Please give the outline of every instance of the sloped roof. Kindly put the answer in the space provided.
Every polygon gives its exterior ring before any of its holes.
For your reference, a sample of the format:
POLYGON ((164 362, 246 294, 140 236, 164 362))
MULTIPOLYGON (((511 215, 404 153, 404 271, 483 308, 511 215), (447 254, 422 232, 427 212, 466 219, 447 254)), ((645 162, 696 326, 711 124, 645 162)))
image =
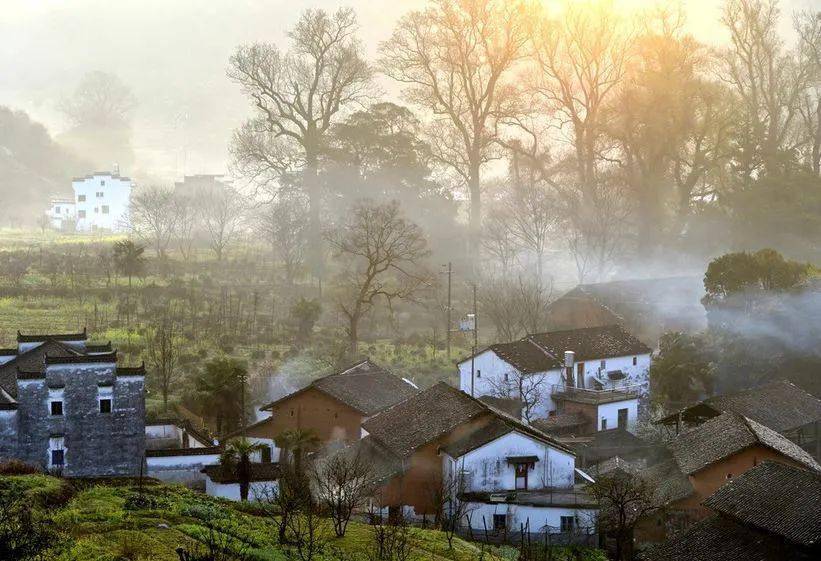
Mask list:
POLYGON ((661 544, 644 553, 640 558, 649 561, 777 561, 810 559, 766 533, 753 530, 725 517, 716 515, 700 521, 661 544))
POLYGON ((703 505, 743 523, 780 536, 794 543, 809 546, 821 543, 821 474, 771 461, 767 461, 753 468, 720 488, 704 501, 703 505))
POLYGON ((534 419, 531 424, 536 428, 550 435, 553 431, 562 431, 565 429, 583 427, 591 422, 590 418, 582 412, 572 412, 568 413, 562 413, 544 418, 534 419))
POLYGON ((750 389, 709 398, 704 401, 718 411, 731 411, 745 416, 778 432, 782 432, 803 426, 821 419, 821 400, 787 380, 781 380, 750 389))
POLYGON ((694 489, 689 479, 682 471, 674 460, 669 459, 660 462, 649 467, 644 473, 645 477, 655 484, 655 495, 656 499, 659 504, 668 504, 689 497, 694 493, 694 489))
POLYGON ((528 338, 558 359, 563 358, 565 351, 573 351, 577 362, 592 359, 604 359, 608 358, 652 353, 651 349, 618 324, 612 325, 532 334, 528 338))
POLYGON ((418 393, 418 389, 409 383, 394 375, 369 360, 365 359, 336 372, 313 381, 308 386, 260 408, 267 411, 277 404, 309 389, 314 388, 330 396, 367 416, 373 415, 384 409, 418 393))
POLYGON ((397 456, 390 450, 371 436, 367 436, 335 453, 340 454, 345 454, 350 456, 359 455, 361 460, 368 463, 368 476, 373 483, 383 483, 389 480, 393 477, 403 472, 403 464, 402 459, 397 456))
POLYGON ((81 353, 56 339, 46 339, 44 343, 18 355, 0 366, 0 386, 13 397, 17 397, 17 374, 18 370, 26 372, 43 372, 46 356, 67 358, 80 355, 81 353))
POLYGON ((440 381, 432 387, 378 414, 363 424, 363 429, 399 457, 406 457, 420 447, 449 433, 462 424, 481 416, 488 416, 488 422, 457 441, 447 444, 443 449, 451 455, 461 455, 512 431, 520 432, 572 454, 570 449, 537 429, 528 426, 504 412, 440 381))
POLYGON ((531 341, 526 339, 514 342, 494 344, 487 348, 494 352, 501 358, 513 366, 522 373, 527 374, 545 371, 561 367, 561 362, 554 356, 549 355, 542 349, 531 341))
POLYGON ((672 442, 671 450, 682 471, 687 474, 692 474, 712 464, 753 445, 759 444, 772 449, 795 461, 817 470, 821 470, 821 466, 805 451, 778 433, 746 417, 733 413, 724 413, 680 435, 672 442))
POLYGON ((584 458, 586 463, 596 463, 618 455, 631 458, 655 456, 659 448, 643 440, 626 429, 619 428, 597 431, 592 434, 590 441, 578 445, 574 447, 578 455, 584 458))

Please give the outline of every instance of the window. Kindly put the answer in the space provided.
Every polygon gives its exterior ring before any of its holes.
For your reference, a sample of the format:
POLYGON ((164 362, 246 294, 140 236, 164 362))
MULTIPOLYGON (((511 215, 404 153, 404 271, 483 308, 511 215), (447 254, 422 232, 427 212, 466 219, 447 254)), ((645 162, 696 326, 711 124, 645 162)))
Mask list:
POLYGON ((113 386, 98 386, 98 409, 100 414, 108 414, 112 412, 113 406, 113 386))
POLYGON ((601 370, 605 370, 606 368, 606 360, 601 360, 600 363, 600 368, 601 370))
POLYGON ((107 205, 103 205, 102 208, 102 214, 109 214, 109 206, 107 205))
POLYGON ((293 417, 294 415, 294 410, 292 410, 294 409, 290 410, 290 416, 293 417))
POLYGON ((560 529, 562 533, 567 533, 572 532, 575 528, 575 516, 560 516, 560 529))
POLYGON ((263 446, 261 449, 261 463, 272 463, 272 452, 270 446, 263 446))
POLYGON ((64 397, 62 388, 49 388, 48 392, 49 394, 49 407, 50 415, 55 416, 64 416, 64 397))
POLYGON ((78 195, 78 202, 85 202, 86 200, 86 195, 82 194, 83 195, 78 195))
POLYGON ((104 195, 104 193, 100 191, 96 192, 96 197, 98 198, 102 198, 104 195))
POLYGON ((60 207, 55 207, 55 212, 56 214, 60 214, 60 207))
POLYGON ((78 213, 78 218, 86 218, 86 211, 84 210, 79 210, 78 213))
POLYGON ((504 375, 504 381, 507 382, 509 381, 509 376, 507 372, 505 372, 504 375))
POLYGON ((577 387, 584 388, 585 362, 577 363, 577 387))
POLYGON ((632 365, 635 366, 637 365, 637 358, 635 355, 632 359, 632 365))
POLYGON ((481 378, 481 370, 476 370, 476 376, 477 378, 481 378))
POLYGON ((726 476, 726 479, 729 480, 733 478, 733 474, 732 473, 728 473, 726 476))
POLYGON ((94 211, 95 214, 99 213, 99 209, 100 208, 96 207, 95 206, 94 211))
POLYGON ((61 436, 57 437, 51 437, 49 440, 49 445, 48 468, 62 468, 65 464, 65 454, 64 437, 61 436))
POLYGON ((607 419, 603 417, 601 421, 601 430, 607 430, 607 419))
POLYGON ((100 183, 101 186, 105 186, 105 180, 101 180, 100 183))
POLYGON ((506 522, 507 518, 505 514, 493 514, 493 529, 496 531, 502 531, 506 529, 506 522))

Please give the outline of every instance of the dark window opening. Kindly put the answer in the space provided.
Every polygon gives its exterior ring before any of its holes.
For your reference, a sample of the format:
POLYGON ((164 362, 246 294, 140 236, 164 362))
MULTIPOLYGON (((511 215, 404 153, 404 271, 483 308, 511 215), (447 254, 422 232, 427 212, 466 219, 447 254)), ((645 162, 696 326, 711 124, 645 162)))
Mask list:
POLYGON ((261 449, 261 463, 272 463, 272 449, 268 446, 263 446, 261 449))
POLYGON ((506 520, 507 518, 505 514, 493 514, 493 529, 496 531, 503 531, 506 527, 506 520))
POLYGON ((84 210, 79 210, 78 213, 78 218, 85 218, 86 216, 86 211, 84 210))
POLYGON ((99 399, 99 405, 100 413, 111 413, 112 407, 112 399, 99 399))
POLYGON ((477 370, 476 372, 476 376, 477 378, 481 378, 481 370, 477 370))
POLYGON ((518 463, 514 465, 515 469, 515 490, 527 490, 528 486, 528 479, 529 463, 518 463))
POLYGON ((63 416, 63 401, 52 401, 50 409, 51 409, 51 415, 56 416, 63 416))
POLYGON ((607 430, 607 420, 606 418, 602 418, 601 425, 601 430, 607 430))
POLYGON ((637 365, 637 357, 634 356, 632 359, 632 363, 634 367, 635 366, 637 365))
POLYGON ((86 195, 78 195, 78 201, 81 202, 85 202, 86 200, 86 195))
POLYGON ((575 527, 575 517, 571 516, 560 516, 560 528, 562 533, 568 532, 572 532, 575 527))
POLYGON ((51 466, 64 466, 64 450, 51 450, 51 466))

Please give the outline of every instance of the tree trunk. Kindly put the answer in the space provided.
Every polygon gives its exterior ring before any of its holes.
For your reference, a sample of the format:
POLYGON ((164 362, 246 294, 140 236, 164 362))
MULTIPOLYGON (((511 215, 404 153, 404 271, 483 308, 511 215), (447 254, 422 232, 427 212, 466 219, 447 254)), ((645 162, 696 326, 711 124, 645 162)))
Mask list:
POLYGON ((471 157, 468 184, 470 200, 469 223, 469 232, 468 249, 474 268, 478 265, 480 257, 481 237, 482 210, 481 205, 481 193, 480 158, 478 154, 471 157))
POLYGON ((349 318, 349 326, 348 330, 349 340, 349 346, 350 358, 355 360, 358 347, 358 323, 359 319, 356 315, 349 318))
POLYGON ((321 197, 318 173, 318 156, 310 150, 306 150, 306 165, 303 175, 303 185, 309 200, 308 264, 314 277, 321 282, 324 272, 324 261, 322 247, 321 214, 321 197))

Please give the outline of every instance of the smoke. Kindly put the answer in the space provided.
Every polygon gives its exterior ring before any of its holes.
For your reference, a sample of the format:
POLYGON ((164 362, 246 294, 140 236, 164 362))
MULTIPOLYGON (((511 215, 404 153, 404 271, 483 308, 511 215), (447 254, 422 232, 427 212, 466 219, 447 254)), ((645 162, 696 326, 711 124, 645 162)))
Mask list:
MULTIPOLYGON (((312 381, 325 373, 327 369, 326 364, 310 357, 302 356, 297 356, 285 359, 282 363, 271 361, 261 362, 256 368, 253 377, 256 381, 254 387, 256 395, 255 402, 260 405, 276 401, 306 386, 312 381)), ((257 420, 263 419, 268 413, 259 411, 257 406, 255 413, 257 420)))

